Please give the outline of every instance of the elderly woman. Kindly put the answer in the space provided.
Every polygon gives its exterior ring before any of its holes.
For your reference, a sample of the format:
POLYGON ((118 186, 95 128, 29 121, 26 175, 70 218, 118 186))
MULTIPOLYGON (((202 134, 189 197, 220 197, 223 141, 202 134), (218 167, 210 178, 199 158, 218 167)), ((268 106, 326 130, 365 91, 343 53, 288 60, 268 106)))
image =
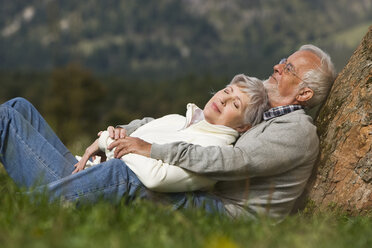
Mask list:
MULTIPOLYGON (((193 104, 188 104, 187 109, 186 116, 176 115, 168 115, 150 122, 142 126, 133 132, 130 136, 140 138, 148 142, 161 144, 182 141, 203 146, 228 146, 233 144, 239 135, 260 122, 264 110, 268 107, 266 93, 261 81, 255 78, 245 76, 241 74, 234 77, 230 84, 225 88, 217 92, 208 102, 202 110, 193 104)), ((181 192, 198 190, 211 188, 217 181, 200 176, 176 166, 170 165, 161 161, 136 154, 127 154, 121 158, 147 188, 155 191, 164 192, 181 192)), ((114 151, 107 148, 113 141, 109 136, 108 132, 104 131, 100 136, 86 151, 81 160, 75 165, 76 169, 73 173, 80 171, 85 167, 90 157, 97 154, 101 151, 105 152, 107 158, 114 158, 114 151)))
MULTIPOLYGON (((28 187, 37 186, 36 191, 47 191, 51 200, 56 199, 62 199, 70 201, 81 201, 94 202, 102 197, 112 201, 118 201, 125 195, 131 197, 152 198, 154 192, 147 189, 144 184, 155 190, 165 192, 175 192, 196 190, 211 187, 214 181, 191 173, 177 167, 133 154, 125 155, 122 160, 112 159, 82 171, 90 157, 99 153, 101 147, 111 159, 113 152, 106 148, 111 141, 105 132, 88 149, 79 162, 62 143, 35 108, 27 101, 21 98, 17 98, 0 105, 0 159, 9 175, 18 185, 28 187)), ((263 111, 267 108, 268 104, 266 93, 261 81, 238 74, 227 87, 217 92, 208 102, 202 111, 194 105, 189 104, 186 117, 175 115, 169 115, 150 122, 137 129, 131 136, 140 137, 150 142, 164 143, 182 140, 206 146, 211 145, 231 145, 235 140, 240 132, 244 132, 252 126, 260 122, 263 111)), ((187 193, 165 194, 175 206, 180 207, 196 206, 212 204, 212 208, 221 210, 222 206, 219 202, 214 203, 208 198, 208 204, 204 202, 207 193, 195 192, 193 203, 187 203, 187 193)))

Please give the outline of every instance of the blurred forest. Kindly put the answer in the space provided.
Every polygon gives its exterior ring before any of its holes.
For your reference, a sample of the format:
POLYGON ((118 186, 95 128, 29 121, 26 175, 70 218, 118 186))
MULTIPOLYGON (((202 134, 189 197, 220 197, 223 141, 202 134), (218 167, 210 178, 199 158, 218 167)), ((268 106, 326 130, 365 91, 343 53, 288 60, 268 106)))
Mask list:
POLYGON ((301 44, 312 43, 329 52, 340 72, 372 22, 372 2, 368 0, 306 0, 248 0, 225 1, 219 0, 140 0, 110 0, 106 1, 88 0, 82 2, 69 0, 44 0, 12 1, 0 0, 0 103, 18 95, 28 99, 40 110, 65 143, 71 144, 83 139, 92 141, 96 133, 109 125, 124 124, 133 119, 147 116, 158 117, 170 113, 184 113, 186 103, 193 102, 202 107, 209 98, 211 93, 227 84, 235 74, 241 73, 262 78, 270 76, 274 63, 296 50, 301 44))
POLYGON ((34 104, 65 143, 71 145, 76 142, 81 142, 85 145, 93 140, 98 131, 106 129, 108 125, 126 124, 132 120, 148 116, 157 118, 170 113, 185 114, 186 104, 190 102, 194 103, 201 107, 208 101, 212 93, 224 87, 231 79, 220 77, 213 77, 208 75, 200 76, 191 75, 176 79, 165 81, 139 80, 126 80, 122 77, 112 76, 94 76, 91 71, 79 64, 72 63, 65 66, 55 68, 49 73, 12 72, 0 73, 1 88, 0 93, 0 101, 3 102, 14 97, 21 96, 29 100, 34 104))

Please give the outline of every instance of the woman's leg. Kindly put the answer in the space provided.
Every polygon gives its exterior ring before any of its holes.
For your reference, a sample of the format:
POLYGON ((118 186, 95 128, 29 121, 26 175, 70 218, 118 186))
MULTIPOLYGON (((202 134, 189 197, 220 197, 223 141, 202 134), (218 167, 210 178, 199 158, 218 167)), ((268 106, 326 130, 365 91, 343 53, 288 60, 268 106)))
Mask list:
POLYGON ((35 190, 36 192, 47 190, 51 199, 64 199, 68 201, 94 202, 101 198, 116 202, 125 195, 129 201, 137 197, 173 204, 174 209, 195 207, 203 208, 207 211, 224 211, 222 202, 217 198, 203 192, 177 193, 158 193, 152 192, 145 187, 131 170, 121 160, 113 159, 80 172, 73 175, 70 173, 76 168, 72 167, 77 161, 55 134, 35 108, 26 100, 22 98, 15 98, 0 106, 0 159, 8 173, 18 185, 29 187, 44 184, 35 190))
POLYGON ((76 159, 65 146, 50 127, 45 120, 31 103, 25 99, 20 97, 18 97, 8 101, 3 104, 11 107, 21 114, 25 120, 29 122, 32 127, 38 132, 63 156, 72 163, 76 163, 76 159))
POLYGON ((152 192, 147 189, 140 181, 137 177, 126 165, 121 159, 112 159, 61 179, 57 180, 46 185, 39 186, 27 194, 47 193, 51 201, 60 200, 71 202, 86 203, 94 203, 101 199, 115 203, 119 202, 124 195, 128 201, 131 201, 137 197, 151 199, 152 192))
POLYGON ((5 104, 0 106, 0 160, 8 173, 18 185, 28 187, 42 184, 46 184, 64 177, 71 174, 74 169, 74 163, 73 159, 66 159, 65 154, 60 154, 61 150, 57 150, 54 145, 58 143, 58 139, 55 135, 42 130, 47 127, 43 125, 42 121, 31 114, 31 122, 25 119, 22 114, 9 105, 5 104), (33 122, 36 128, 30 123, 33 122), (44 135, 48 136, 46 139, 44 135))
POLYGON ((103 198, 115 201, 119 200, 123 195, 127 195, 129 200, 135 197, 145 197, 147 190, 138 179, 121 160, 114 159, 102 164, 93 167, 73 175, 70 173, 75 169, 73 165, 77 162, 75 159, 66 159, 65 155, 69 153, 62 143, 34 108, 26 101, 22 99, 14 99, 0 106, 0 159, 8 173, 18 185, 29 187, 40 185, 35 191, 46 190, 52 200, 62 198, 71 201, 81 201, 94 202, 98 199, 103 198))
POLYGON ((156 202, 173 206, 173 209, 192 208, 199 209, 203 209, 207 212, 217 212, 223 214, 225 213, 224 207, 222 201, 218 198, 206 192, 199 191, 193 192, 169 193, 158 193, 148 190, 137 177, 122 160, 116 159, 112 159, 87 169, 37 188, 28 194, 47 192, 50 200, 61 200, 70 202, 85 203, 91 204, 96 202, 101 199, 115 203, 119 202, 124 197, 129 202, 137 198, 147 199, 156 202))

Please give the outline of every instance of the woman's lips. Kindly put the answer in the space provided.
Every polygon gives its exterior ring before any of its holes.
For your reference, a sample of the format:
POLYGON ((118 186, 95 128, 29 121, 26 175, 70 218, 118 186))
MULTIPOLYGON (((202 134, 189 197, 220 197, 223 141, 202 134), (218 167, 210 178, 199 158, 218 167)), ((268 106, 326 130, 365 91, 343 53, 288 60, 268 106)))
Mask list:
POLYGON ((212 109, 215 110, 215 111, 220 113, 220 111, 216 103, 214 101, 212 104, 212 109))

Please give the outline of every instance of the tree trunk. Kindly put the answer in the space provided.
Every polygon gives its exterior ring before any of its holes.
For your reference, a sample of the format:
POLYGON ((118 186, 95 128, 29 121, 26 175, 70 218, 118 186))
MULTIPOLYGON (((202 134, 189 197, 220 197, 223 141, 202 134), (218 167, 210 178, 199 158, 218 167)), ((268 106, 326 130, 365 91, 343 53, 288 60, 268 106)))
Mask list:
POLYGON ((372 133, 372 111, 371 107, 372 101, 371 87, 372 83, 372 25, 346 66, 338 76, 331 90, 329 97, 319 113, 316 122, 320 139, 320 152, 316 168, 317 172, 311 183, 311 187, 309 196, 322 210, 330 205, 335 205, 348 212, 355 214, 372 209, 372 157, 371 153, 372 133))

